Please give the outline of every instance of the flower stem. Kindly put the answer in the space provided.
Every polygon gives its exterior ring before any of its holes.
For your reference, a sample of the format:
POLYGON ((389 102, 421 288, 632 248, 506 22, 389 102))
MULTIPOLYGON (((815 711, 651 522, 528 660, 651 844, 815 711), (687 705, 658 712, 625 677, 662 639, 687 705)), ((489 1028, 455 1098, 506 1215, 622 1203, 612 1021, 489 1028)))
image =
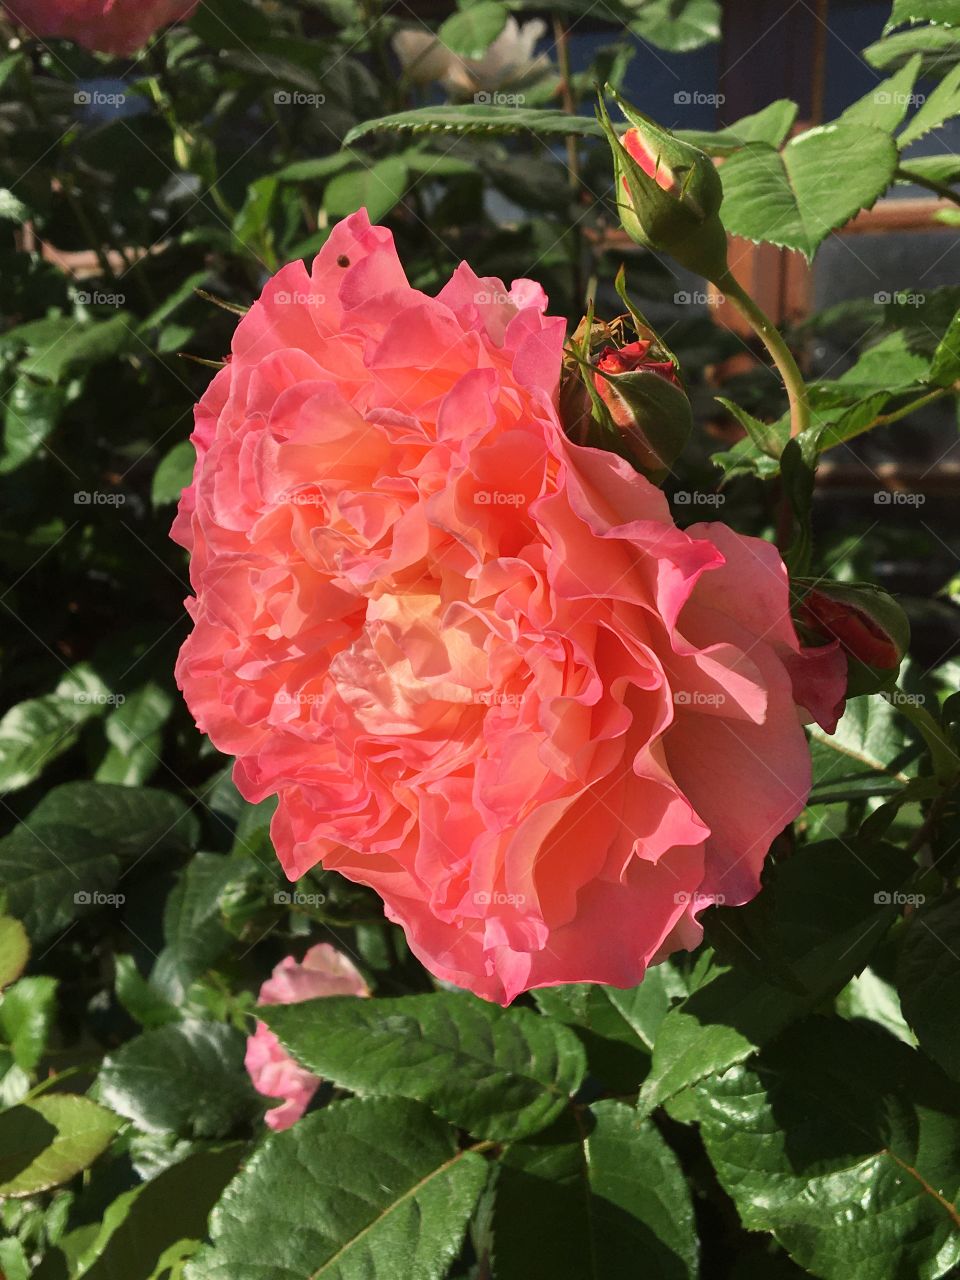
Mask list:
POLYGON ((791 437, 796 437, 810 425, 810 410, 807 389, 802 375, 781 334, 769 318, 735 279, 728 269, 714 283, 747 320, 766 347, 783 380, 790 404, 791 437))

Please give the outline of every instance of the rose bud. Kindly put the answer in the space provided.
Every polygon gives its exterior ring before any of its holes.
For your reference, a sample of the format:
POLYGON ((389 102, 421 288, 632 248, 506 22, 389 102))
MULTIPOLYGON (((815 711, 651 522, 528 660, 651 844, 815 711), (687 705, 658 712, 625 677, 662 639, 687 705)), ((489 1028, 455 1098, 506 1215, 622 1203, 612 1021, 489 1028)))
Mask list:
MULTIPOLYGON (((887 593, 868 584, 853 583, 818 582, 807 591, 800 604, 798 621, 810 635, 836 639, 847 656, 849 673, 848 697, 875 691, 889 684, 898 669, 909 643, 909 623, 902 609, 887 593)), ((796 580, 796 585, 802 585, 803 580, 796 580)))
POLYGON ((617 98, 618 105, 631 126, 621 138, 617 134, 601 101, 600 120, 613 152, 618 205, 623 228, 633 241, 653 250, 667 253, 682 265, 713 281, 725 272, 727 260, 726 236, 718 215, 723 196, 722 181, 711 159, 700 149, 681 140, 617 98))
POLYGON ((622 319, 610 325, 595 322, 586 341, 586 321, 582 322, 573 341, 574 350, 582 353, 579 358, 568 353, 561 382, 559 407, 566 434, 576 442, 618 452, 650 479, 661 480, 683 448, 692 428, 692 412, 674 360, 657 344, 652 332, 624 345, 615 345, 615 337, 622 329, 622 319))

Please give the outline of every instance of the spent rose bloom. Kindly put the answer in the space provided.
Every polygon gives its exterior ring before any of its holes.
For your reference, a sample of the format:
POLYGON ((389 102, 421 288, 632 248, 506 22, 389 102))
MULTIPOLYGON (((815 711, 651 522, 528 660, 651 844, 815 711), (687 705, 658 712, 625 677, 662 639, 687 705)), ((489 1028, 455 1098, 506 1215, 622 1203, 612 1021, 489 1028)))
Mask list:
POLYGON ((183 496, 172 535, 191 552, 193 630, 179 655, 178 679, 199 728, 236 760, 234 780, 249 801, 279 795, 271 836, 291 879, 318 863, 375 889, 425 965, 437 976, 504 1003, 530 987, 584 980, 632 987, 655 959, 700 940, 697 915, 712 901, 745 902, 754 894, 773 837, 803 808, 812 775, 802 716, 833 726, 843 696, 845 661, 836 642, 802 652, 790 617, 787 572, 774 546, 712 522, 678 530, 663 494, 616 455, 571 443, 560 428, 556 403, 565 329, 534 282, 480 278, 463 262, 435 298, 409 286, 388 230, 370 225, 364 210, 337 224, 309 273, 300 261, 282 268, 237 326, 229 363, 216 375, 196 411, 196 475, 183 496))
MULTIPOLYGON (((305 1111, 320 1083, 319 1079, 288 1056, 274 1033, 262 1022, 258 1021, 254 1034, 248 1038, 244 1065, 257 1091, 266 1097, 283 1099, 282 1104, 267 1111, 264 1122, 274 1130, 286 1129, 295 1123, 305 1111)), ((320 943, 308 950, 300 964, 288 955, 274 968, 272 976, 262 984, 259 994, 259 1004, 290 1004, 320 997, 339 995, 368 996, 369 991, 361 975, 349 959, 328 943, 320 943)))
POLYGON ((66 38, 88 49, 116 55, 129 55, 142 47, 153 33, 168 24, 186 19, 197 6, 198 0, 3 0, 3 6, 14 21, 35 36, 66 38))

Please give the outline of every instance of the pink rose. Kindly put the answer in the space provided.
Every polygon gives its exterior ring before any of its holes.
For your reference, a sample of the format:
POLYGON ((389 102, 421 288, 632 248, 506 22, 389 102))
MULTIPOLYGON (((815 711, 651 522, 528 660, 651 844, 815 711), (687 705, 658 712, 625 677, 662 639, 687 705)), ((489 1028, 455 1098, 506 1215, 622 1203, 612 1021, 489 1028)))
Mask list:
MULTIPOLYGON (((305 1111, 321 1081, 286 1055, 274 1033, 262 1022, 258 1021, 254 1034, 247 1039, 245 1066, 257 1091, 266 1097, 283 1099, 282 1104, 267 1111, 264 1122, 274 1130, 286 1129, 295 1123, 305 1111)), ((350 960, 329 944, 322 943, 311 947, 300 964, 291 956, 284 958, 274 969, 271 977, 262 984, 259 995, 259 1004, 289 1004, 319 997, 338 995, 369 996, 369 991, 362 977, 350 960)))
POLYGON ((555 405, 565 328, 536 283, 479 278, 462 263, 435 299, 409 286, 387 229, 371 227, 363 210, 337 224, 309 274, 299 261, 280 270, 236 329, 230 362, 216 375, 197 409, 195 482, 184 493, 172 535, 192 552, 193 627, 179 658, 178 678, 199 727, 236 760, 235 783, 251 802, 278 793, 272 839, 291 879, 318 863, 377 890, 423 963, 436 975, 503 1003, 530 987, 585 980, 632 987, 652 961, 701 938, 697 915, 714 900, 740 904, 754 896, 770 842, 804 808, 812 770, 798 707, 831 728, 843 695, 845 661, 836 643, 802 653, 790 616, 787 573, 774 546, 714 523, 676 529, 663 494, 616 455, 571 444, 560 428, 555 405))
POLYGON ((3 0, 3 6, 13 20, 34 36, 70 39, 88 49, 116 55, 130 55, 143 46, 154 32, 170 23, 187 19, 196 7, 199 0, 3 0))

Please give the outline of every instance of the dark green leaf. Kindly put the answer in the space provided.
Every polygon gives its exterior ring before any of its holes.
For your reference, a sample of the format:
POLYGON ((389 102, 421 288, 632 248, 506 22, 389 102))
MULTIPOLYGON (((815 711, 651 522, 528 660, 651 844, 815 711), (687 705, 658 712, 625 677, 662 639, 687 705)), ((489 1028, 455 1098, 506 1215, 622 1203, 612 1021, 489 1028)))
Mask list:
POLYGON ((688 52, 720 39, 721 8, 718 0, 646 0, 630 23, 630 30, 642 39, 671 52, 688 52))
POLYGON ((30 950, 28 937, 22 923, 18 920, 5 916, 0 916, 0 989, 8 985, 19 977, 28 960, 30 950))
POLYGON ((196 460, 196 455, 192 444, 188 441, 181 441, 170 450, 159 463, 153 477, 151 488, 151 499, 155 508, 169 503, 178 502, 183 489, 191 483, 196 460))
POLYGON ((478 1154, 456 1150, 452 1132, 419 1104, 395 1098, 343 1101, 307 1116, 290 1130, 272 1136, 258 1149, 223 1195, 210 1220, 213 1245, 187 1266, 186 1280, 368 1280, 378 1276, 407 1276, 421 1280, 441 1280, 459 1250, 467 1222, 488 1174, 486 1164, 478 1154))
POLYGON ((334 217, 347 215, 362 207, 366 208, 372 221, 376 221, 387 214, 402 198, 407 188, 408 178, 406 165, 397 157, 388 157, 363 168, 339 173, 331 179, 324 190, 324 209, 334 217))
POLYGON ((582 1081, 585 1068, 583 1048, 570 1029, 523 1008, 501 1008, 466 994, 438 993, 394 999, 329 997, 292 1005, 261 1006, 258 1012, 294 1056, 316 1074, 360 1094, 390 1095, 418 1099, 447 1119, 479 1137, 510 1139, 532 1133, 549 1124, 568 1103, 582 1081))
POLYGON ((604 133, 595 117, 570 116, 561 111, 513 108, 506 110, 500 107, 481 104, 466 104, 455 106, 429 107, 396 113, 364 122, 353 127, 343 141, 348 146, 369 134, 380 131, 446 132, 467 133, 532 133, 538 136, 552 136, 581 135, 602 138, 604 133))
POLYGON ((798 109, 796 103, 787 99, 777 99, 759 112, 744 117, 732 125, 718 131, 676 130, 676 136, 694 144, 709 154, 719 156, 726 155, 750 143, 764 143, 778 148, 784 143, 795 121, 798 109))
POLYGON ((631 1106, 604 1100, 530 1141, 513 1145, 506 1154, 498 1176, 493 1225, 495 1273, 499 1280, 608 1280, 642 1274, 648 1280, 690 1280, 697 1275, 697 1242, 689 1187, 677 1159, 652 1122, 641 1120, 631 1106))
POLYGON ((468 59, 480 59, 504 29, 508 15, 507 7, 493 0, 481 0, 454 13, 443 22, 438 32, 439 39, 451 52, 468 59))
POLYGON ((13 471, 38 452, 44 440, 48 438, 58 423, 65 399, 62 388, 39 382, 22 375, 16 381, 5 399, 2 446, 0 450, 0 475, 13 471))
POLYGON ((128 1042, 104 1061, 99 1077, 100 1096, 109 1106, 148 1132, 170 1131, 187 1137, 222 1137, 253 1114, 259 1105, 243 1067, 245 1039, 239 1031, 223 1024, 192 1019, 151 1030, 128 1042))
POLYGON ((956 1079, 960 1079, 960 1023, 956 1017, 957 997, 960 992, 960 899, 950 896, 912 915, 900 957, 897 979, 904 1016, 917 1035, 922 1048, 956 1079))
POLYGON ((32 1073, 43 1055, 56 1011, 57 981, 53 977, 37 975, 20 979, 6 990, 0 998, 0 1039, 10 1047, 14 1062, 27 1074, 32 1073))
POLYGON ((737 1067, 697 1089, 701 1135, 721 1183, 736 1203, 743 1225, 750 1231, 771 1231, 802 1267, 823 1280, 898 1280, 905 1276, 933 1278, 948 1275, 960 1259, 960 1218, 954 1205, 960 1177, 955 1157, 960 1138, 955 1099, 916 1052, 869 1024, 819 1019, 803 1024, 764 1051, 756 1068, 737 1067))

